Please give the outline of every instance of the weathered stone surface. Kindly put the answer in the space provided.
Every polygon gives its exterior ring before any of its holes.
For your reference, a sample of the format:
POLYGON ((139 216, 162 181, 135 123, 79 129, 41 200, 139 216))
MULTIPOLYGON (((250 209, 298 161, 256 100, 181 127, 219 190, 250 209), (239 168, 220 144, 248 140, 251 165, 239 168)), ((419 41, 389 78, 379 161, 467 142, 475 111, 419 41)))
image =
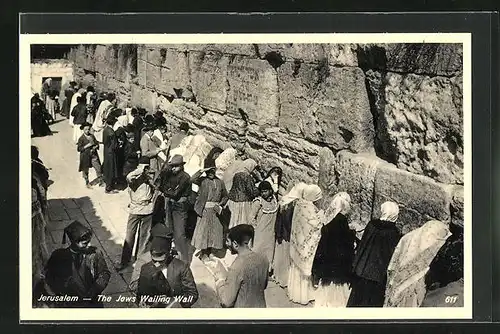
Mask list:
POLYGON ((363 71, 356 68, 339 68, 329 67, 326 62, 317 66, 306 64, 300 65, 292 63, 286 63, 278 69, 279 80, 281 109, 279 122, 280 127, 297 136, 301 136, 318 143, 324 143, 337 150, 348 149, 358 152, 368 151, 372 148, 374 133, 372 116, 366 90, 363 71))
POLYGON ((204 108, 221 113, 226 113, 227 83, 227 70, 229 62, 229 57, 223 56, 219 53, 189 52, 189 58, 190 76, 193 90, 198 104, 204 108))
POLYGON ((136 85, 131 85, 131 97, 130 101, 131 105, 141 107, 146 109, 150 111, 155 110, 156 106, 156 102, 157 94, 153 91, 148 89, 142 88, 136 85))
POLYGON ((279 107, 278 102, 278 88, 276 72, 267 61, 245 58, 237 56, 228 65, 227 81, 229 86, 227 94, 226 107, 227 111, 233 115, 240 116, 240 111, 248 115, 249 121, 258 125, 275 126, 278 124, 279 107))
POLYGON ((181 90, 186 89, 190 81, 188 59, 185 53, 169 50, 165 50, 162 56, 162 61, 159 73, 160 75, 160 79, 155 81, 155 87, 159 92, 170 95, 176 96, 176 90, 181 90))
POLYGON ((332 196, 338 192, 345 191, 351 196, 351 211, 349 215, 351 224, 359 231, 364 228, 371 218, 374 196, 375 178, 378 166, 384 162, 375 156, 367 154, 353 154, 346 151, 341 151, 337 156, 335 163, 336 187, 331 188, 329 195, 332 196))
POLYGON ((259 54, 260 58, 264 59, 268 53, 275 52, 280 54, 287 61, 292 61, 297 60, 302 62, 311 63, 315 63, 320 61, 326 57, 325 49, 323 44, 299 43, 289 43, 287 44, 256 44, 259 54))
POLYGON ((322 147, 319 151, 319 157, 318 180, 318 184, 325 194, 334 192, 333 188, 336 186, 335 163, 336 156, 333 151, 326 147, 322 147))
MULTIPOLYGON (((254 46, 251 44, 189 44, 188 47, 189 51, 206 51, 204 52, 212 51, 219 52, 223 54, 240 55, 253 57, 257 56, 254 46)), ((178 48, 183 51, 188 51, 184 49, 178 48)))
POLYGON ((138 60, 137 63, 137 83, 142 86, 146 86, 147 81, 146 77, 147 73, 147 62, 143 60, 138 60))
POLYGON ((465 225, 464 224, 464 188, 459 186, 457 186, 454 190, 451 205, 451 219, 452 223, 461 226, 465 225))
POLYGON ((375 68, 395 72, 447 76, 453 76, 458 75, 463 72, 463 49, 461 44, 431 44, 433 43, 417 44, 370 44, 362 45, 359 49, 359 65, 365 68, 375 68))
POLYGON ((342 66, 358 66, 357 49, 357 44, 325 44, 324 46, 325 50, 325 54, 328 60, 329 65, 342 66))
POLYGON ((463 117, 461 95, 462 97, 462 78, 426 77, 412 74, 403 75, 388 73, 386 78, 385 93, 385 107, 383 113, 378 117, 387 125, 386 131, 389 140, 395 148, 398 167, 416 173, 428 176, 440 182, 463 184, 463 117))
POLYGON ((393 201, 399 204, 400 208, 398 224, 404 234, 405 233, 421 226, 427 221, 433 219, 450 222, 450 205, 452 196, 450 187, 436 182, 427 177, 414 174, 401 170, 390 164, 385 163, 378 165, 375 179, 373 209, 373 218, 380 218, 380 205, 386 201, 393 201))
POLYGON ((104 45, 96 45, 95 52, 94 51, 95 66, 95 70, 103 74, 107 72, 108 68, 108 63, 109 59, 107 57, 107 47, 104 45))

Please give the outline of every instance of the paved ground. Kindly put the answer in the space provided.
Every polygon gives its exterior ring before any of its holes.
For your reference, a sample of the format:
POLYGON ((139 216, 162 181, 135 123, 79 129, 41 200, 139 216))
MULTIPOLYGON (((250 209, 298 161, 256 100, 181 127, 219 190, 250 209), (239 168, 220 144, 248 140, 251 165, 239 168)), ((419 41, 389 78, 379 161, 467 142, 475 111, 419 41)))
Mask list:
MULTIPOLYGON (((113 263, 119 260, 121 253, 121 247, 126 231, 128 195, 125 191, 111 195, 105 194, 103 188, 87 189, 78 170, 78 161, 79 157, 72 139, 72 129, 66 120, 62 120, 51 126, 54 135, 41 138, 33 138, 32 143, 40 149, 40 158, 50 170, 52 184, 48 192, 50 221, 48 227, 51 235, 47 237, 50 252, 62 246, 62 240, 63 230, 73 218, 88 224, 93 230, 95 236, 91 243, 104 252, 112 275, 109 285, 103 293, 112 297, 113 302, 120 295, 125 296, 131 295, 127 284, 130 278, 132 268, 118 274, 113 267, 113 263)), ((201 262, 195 256, 191 266, 200 296, 194 307, 220 307, 214 292, 214 282, 213 278, 201 262)), ((268 307, 303 307, 289 301, 286 295, 286 291, 271 281, 266 291, 266 296, 268 307)), ((131 304, 112 302, 106 303, 106 307, 135 307, 131 304)), ((91 169, 90 180, 94 179, 95 175, 91 169)), ((229 263, 232 256, 227 256, 225 260, 229 263)))

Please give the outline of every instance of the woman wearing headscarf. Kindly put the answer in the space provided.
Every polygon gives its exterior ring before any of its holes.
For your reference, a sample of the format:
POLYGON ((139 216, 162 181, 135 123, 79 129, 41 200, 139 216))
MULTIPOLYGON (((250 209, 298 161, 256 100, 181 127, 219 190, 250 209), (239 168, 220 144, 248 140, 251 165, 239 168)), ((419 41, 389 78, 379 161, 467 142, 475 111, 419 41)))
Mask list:
POLYGON ((427 292, 422 302, 421 307, 463 307, 463 296, 464 284, 463 263, 464 257, 463 253, 464 249, 463 240, 463 226, 460 224, 450 223, 450 230, 451 234, 447 239, 434 258, 431 263, 425 277, 425 283, 427 292))
MULTIPOLYGON (((275 227, 279 206, 276 198, 273 193, 273 189, 270 183, 266 181, 260 183, 258 188, 260 195, 254 199, 252 204, 251 219, 250 224, 254 226, 255 233, 252 250, 257 253, 261 254, 267 258, 270 265, 273 260, 275 245, 275 227)), ((268 269, 272 270, 271 265, 268 269)))
POLYGON ((387 285, 386 289, 384 307, 420 307, 426 293, 425 276, 430 264, 450 234, 447 224, 437 220, 433 220, 426 223, 421 227, 410 232, 403 236, 399 242, 393 254, 387 270, 387 285))
POLYGON ((203 165, 205 166, 202 168, 207 168, 210 166, 216 166, 215 160, 222 154, 224 150, 218 147, 212 147, 212 148, 204 160, 203 165))
MULTIPOLYGON (((71 100, 70 109, 71 113, 70 114, 69 123, 72 127, 74 124, 74 117, 72 114, 72 113, 74 109, 78 104, 79 103, 78 101, 80 97, 84 97, 86 90, 82 88, 81 88, 74 94, 73 95, 71 100)), ((76 127, 79 128, 79 126, 76 127)))
POLYGON ((115 95, 112 93, 108 93, 105 100, 102 101, 99 105, 95 118, 92 128, 95 136, 98 141, 101 142, 103 141, 103 131, 106 126, 106 121, 110 113, 113 108, 115 100, 115 95))
POLYGON ((345 307, 349 298, 355 245, 355 232, 349 228, 347 217, 351 207, 351 198, 346 192, 339 192, 333 198, 328 208, 325 213, 321 230, 321 236, 315 256, 312 269, 313 281, 318 287, 316 291, 315 307, 345 307))
POLYGON ((46 114, 45 108, 43 102, 40 98, 37 92, 31 99, 31 126, 33 133, 33 137, 41 137, 53 134, 52 133, 48 124, 45 118, 45 112, 46 114))
POLYGON ((302 197, 303 190, 307 187, 307 184, 300 182, 293 187, 287 194, 283 196, 279 203, 280 204, 275 230, 275 239, 276 239, 273 263, 272 262, 273 274, 273 279, 282 287, 287 287, 290 267, 290 239, 294 210, 296 202, 302 197))
POLYGON ((255 181, 252 174, 258 164, 252 159, 247 159, 240 164, 234 175, 229 183, 231 187, 229 193, 229 200, 227 204, 231 214, 229 229, 240 224, 249 224, 252 220, 251 214, 252 208, 252 203, 254 199, 258 194, 258 190, 255 185, 255 181))
POLYGON ((279 189, 281 185, 282 178, 283 172, 281 168, 279 167, 274 167, 269 170, 269 171, 264 179, 266 181, 270 183, 272 187, 273 193, 278 199, 278 197, 279 189))
MULTIPOLYGON (((222 180, 226 170, 236 161, 237 161, 237 151, 233 148, 231 147, 226 149, 216 158, 215 159, 215 165, 217 169, 216 176, 222 180)), ((227 184, 226 185, 226 189, 228 189, 227 184)))
POLYGON ((373 220, 368 223, 363 234, 361 241, 357 248, 353 263, 353 270, 355 277, 353 278, 352 289, 347 306, 350 307, 382 307, 384 303, 387 278, 387 269, 394 251, 401 237, 401 234, 395 224, 398 218, 399 210, 398 204, 391 202, 384 202, 381 207, 381 215, 380 219, 373 220))
POLYGON ((291 301, 305 305, 314 300, 313 291, 312 277, 311 277, 313 261, 321 234, 322 211, 319 211, 317 206, 323 195, 321 189, 316 185, 307 185, 303 192, 302 197, 296 204, 292 220, 292 226, 290 242, 290 256, 291 260, 288 284, 288 296, 291 301))
POLYGON ((199 192, 194 206, 194 210, 197 215, 197 222, 193 233, 192 244, 196 249, 200 250, 199 257, 202 261, 208 260, 213 250, 224 249, 224 227, 219 217, 228 199, 228 195, 223 182, 216 177, 216 168, 213 166, 198 171, 192 178, 192 182, 199 185, 199 192), (205 177, 201 176, 205 172, 205 177))

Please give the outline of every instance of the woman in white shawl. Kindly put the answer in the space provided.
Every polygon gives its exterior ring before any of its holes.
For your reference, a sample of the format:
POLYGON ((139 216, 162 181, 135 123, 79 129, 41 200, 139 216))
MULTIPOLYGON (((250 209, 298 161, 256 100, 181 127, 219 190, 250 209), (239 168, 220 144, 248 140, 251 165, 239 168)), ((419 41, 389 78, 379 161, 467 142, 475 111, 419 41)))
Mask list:
POLYGON ((273 280, 282 287, 287 287, 290 267, 290 239, 294 209, 296 201, 302 197, 303 190, 307 187, 307 183, 300 182, 294 186, 287 194, 282 197, 279 203, 280 205, 276 226, 275 233, 276 241, 275 246, 274 257, 272 265, 273 271, 273 280))
POLYGON ((216 176, 220 179, 222 179, 225 172, 237 159, 237 150, 231 147, 226 149, 215 159, 215 164, 217 169, 216 174, 216 176))
POLYGON ((318 203, 323 197, 322 190, 316 185, 308 185, 303 191, 302 198, 298 200, 295 206, 292 222, 291 236, 290 241, 290 256, 291 260, 288 284, 288 296, 291 301, 305 305, 314 300, 314 293, 311 274, 313 262, 320 237, 323 212, 317 208, 318 203))
POLYGON ((74 118, 71 114, 74 108, 78 103, 78 98, 82 96, 86 93, 85 89, 81 88, 74 94, 73 95, 71 99, 70 109, 69 124, 72 126, 74 126, 73 120, 74 118))
POLYGON ((426 293, 425 276, 433 259, 446 240, 451 234, 447 224, 436 220, 430 220, 421 227, 410 232, 401 238, 393 254, 387 270, 388 278, 385 298, 384 307, 420 307, 426 293))
POLYGON ((105 121, 110 112, 113 107, 113 103, 115 99, 115 96, 112 92, 106 95, 106 99, 101 102, 98 108, 92 128, 94 132, 94 135, 99 142, 102 142, 102 132, 106 125, 105 121))

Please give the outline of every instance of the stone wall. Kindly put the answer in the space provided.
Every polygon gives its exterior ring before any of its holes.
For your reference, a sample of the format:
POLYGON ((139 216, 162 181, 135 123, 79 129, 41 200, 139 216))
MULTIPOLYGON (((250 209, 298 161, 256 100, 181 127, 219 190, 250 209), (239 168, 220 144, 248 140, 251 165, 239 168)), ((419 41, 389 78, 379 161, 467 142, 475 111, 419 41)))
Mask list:
POLYGON ((61 86, 65 85, 72 81, 74 76, 72 63, 62 60, 36 60, 31 63, 31 93, 41 93, 43 82, 43 78, 52 77, 61 77, 61 86))
POLYGON ((463 128, 462 105, 462 48, 460 44, 229 44, 168 45, 82 45, 70 51, 69 58, 74 62, 77 77, 102 89, 116 91, 121 106, 134 105, 151 110, 163 110, 170 124, 188 121, 197 132, 203 133, 212 144, 224 147, 231 145, 247 156, 255 158, 265 170, 275 165, 284 168, 284 182, 288 185, 297 181, 316 182, 325 190, 327 202, 336 191, 347 191, 353 199, 352 221, 362 226, 372 217, 378 217, 380 204, 387 199, 400 203, 402 228, 405 232, 421 225, 430 218, 459 222, 463 220, 463 128), (185 90, 192 90, 197 103, 185 102, 179 98, 185 90))

